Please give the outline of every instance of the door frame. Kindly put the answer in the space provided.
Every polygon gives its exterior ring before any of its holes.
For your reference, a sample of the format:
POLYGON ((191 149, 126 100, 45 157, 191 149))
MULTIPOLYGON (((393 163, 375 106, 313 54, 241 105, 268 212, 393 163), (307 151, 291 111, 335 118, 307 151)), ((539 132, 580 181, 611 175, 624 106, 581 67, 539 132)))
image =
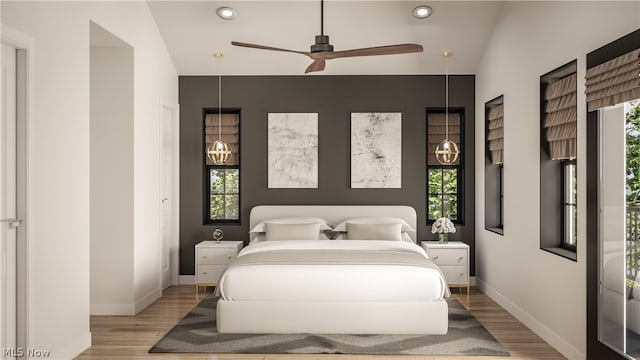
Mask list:
POLYGON ((30 124, 34 111, 33 103, 34 95, 35 43, 34 38, 5 24, 1 24, 1 33, 0 41, 17 49, 17 88, 16 95, 17 99, 16 114, 16 162, 17 218, 24 220, 23 224, 17 228, 16 265, 17 263, 16 276, 17 297, 16 306, 17 318, 16 343, 17 348, 26 348, 30 345, 28 328, 30 303, 29 288, 29 259, 30 249, 29 236, 30 232, 29 211, 29 145, 30 124))
MULTIPOLYGON (((587 184, 587 209, 586 213, 587 227, 587 261, 586 287, 587 319, 586 339, 587 343, 587 358, 626 359, 624 355, 618 353, 599 341, 598 334, 598 298, 600 282, 599 273, 599 258, 600 254, 599 241, 600 228, 599 217, 600 210, 599 205, 599 180, 600 156, 599 139, 600 135, 598 110, 587 112, 586 124, 587 130, 586 136, 587 150, 586 172, 587 184)), ((640 40, 640 29, 633 32, 599 48, 587 54, 586 63, 587 69, 598 65, 638 48, 640 40)))
MULTIPOLYGON (((179 104, 168 105, 167 103, 161 103, 159 107, 159 118, 158 144, 159 154, 158 158, 159 162, 158 173, 161 177, 162 164, 161 166, 162 143, 163 119, 163 111, 169 111, 171 115, 169 127, 171 142, 171 152, 170 187, 171 223, 171 232, 169 246, 169 258, 170 262, 169 266, 170 278, 169 282, 170 286, 175 286, 179 284, 179 183, 179 104)), ((162 240, 161 236, 162 226, 162 213, 160 204, 158 211, 158 228, 160 236, 160 245, 162 246, 162 240)), ((161 291, 163 290, 162 271, 162 248, 160 250, 160 264, 159 269, 160 273, 159 282, 161 291)), ((162 202, 162 184, 159 176, 158 181, 158 197, 162 202)))

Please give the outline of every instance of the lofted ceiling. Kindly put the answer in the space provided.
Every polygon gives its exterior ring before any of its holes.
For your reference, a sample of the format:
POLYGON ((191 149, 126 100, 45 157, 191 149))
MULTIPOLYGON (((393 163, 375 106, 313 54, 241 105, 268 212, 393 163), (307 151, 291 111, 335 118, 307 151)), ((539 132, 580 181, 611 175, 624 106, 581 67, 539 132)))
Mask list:
MULTIPOLYGON (((420 53, 335 59, 327 61, 326 70, 313 75, 417 74, 441 74, 445 72, 445 63, 442 53, 447 50, 454 53, 449 65, 451 74, 474 74, 502 5, 503 1, 351 1, 331 0, 324 3, 324 31, 336 51, 358 48, 416 42, 424 47, 424 52, 420 53), (431 6, 434 14, 426 19, 415 19, 411 11, 422 3, 431 6)), ((320 30, 320 1, 236 1, 148 1, 149 7, 176 67, 179 75, 302 75, 311 61, 308 57, 298 54, 243 48, 230 45, 231 40, 308 52, 320 30), (230 6, 237 10, 237 18, 225 21, 216 15, 216 9, 223 6, 230 6), (224 57, 220 59, 213 58, 214 53, 223 53, 224 57)))

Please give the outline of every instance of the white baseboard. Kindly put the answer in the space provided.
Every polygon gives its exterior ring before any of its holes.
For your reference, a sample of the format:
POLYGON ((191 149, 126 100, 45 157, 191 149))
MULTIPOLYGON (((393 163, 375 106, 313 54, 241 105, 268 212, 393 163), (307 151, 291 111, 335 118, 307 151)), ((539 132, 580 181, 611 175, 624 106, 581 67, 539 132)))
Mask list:
MULTIPOLYGON (((54 350, 52 349, 50 356, 46 359, 63 360, 69 360, 73 359, 91 346, 91 334, 92 333, 88 332, 74 339, 70 342, 54 350)), ((37 345, 29 347, 38 348, 37 345)), ((39 349, 42 350, 49 350, 47 349, 39 349)))
POLYGON ((157 300, 162 296, 162 292, 159 287, 150 293, 146 295, 139 300, 135 302, 134 309, 134 314, 136 314, 143 310, 157 300))
POLYGON ((191 285, 195 284, 195 275, 180 275, 179 278, 179 284, 182 285, 191 285))
POLYGON ((488 285, 481 280, 476 278, 475 281, 477 287, 512 315, 553 347, 569 360, 582 360, 586 359, 586 354, 567 342, 560 336, 533 317, 506 297, 488 285))
POLYGON ((135 305, 132 303, 118 302, 120 303, 100 303, 90 302, 90 315, 112 316, 127 315, 135 315, 135 305))

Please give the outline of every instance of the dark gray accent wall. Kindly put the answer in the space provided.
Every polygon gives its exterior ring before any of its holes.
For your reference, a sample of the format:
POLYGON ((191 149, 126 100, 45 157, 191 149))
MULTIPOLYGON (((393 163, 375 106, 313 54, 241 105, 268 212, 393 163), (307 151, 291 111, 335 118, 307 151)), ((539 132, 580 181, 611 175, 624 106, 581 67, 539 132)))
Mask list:
MULTIPOLYGON (((445 76, 393 76, 223 76, 222 107, 240 109, 240 126, 241 142, 240 155, 241 225, 216 226, 225 231, 225 240, 242 240, 248 242, 249 211, 252 207, 263 204, 392 205, 412 205, 418 213, 418 240, 436 240, 426 222, 426 113, 428 108, 443 108, 445 104, 445 76), (351 112, 402 112, 402 189, 350 189, 350 116, 351 112), (319 116, 319 187, 315 189, 267 189, 267 114, 271 112, 317 112, 319 116)), ((194 275, 194 245, 210 238, 215 225, 203 225, 204 180, 203 171, 203 108, 217 108, 217 76, 180 76, 179 81, 180 125, 180 275, 194 275)), ((450 239, 464 241, 471 246, 471 274, 474 275, 475 186, 474 167, 475 79, 473 75, 453 75, 449 77, 450 92, 449 107, 464 109, 465 127, 465 222, 450 239)))

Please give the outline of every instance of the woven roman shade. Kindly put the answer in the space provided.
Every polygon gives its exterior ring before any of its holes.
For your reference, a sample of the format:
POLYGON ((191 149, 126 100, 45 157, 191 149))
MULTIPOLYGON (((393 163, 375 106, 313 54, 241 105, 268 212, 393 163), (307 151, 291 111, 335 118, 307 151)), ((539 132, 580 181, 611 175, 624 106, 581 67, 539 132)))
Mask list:
MULTIPOLYGON (((239 150, 239 119, 238 114, 221 114, 221 140, 225 141, 229 146, 232 153, 232 157, 227 165, 239 165, 239 158, 238 154, 239 150)), ((205 118, 205 150, 218 139, 218 114, 207 114, 205 118)), ((214 165, 206 156, 207 165, 214 165)))
POLYGON ((554 160, 575 159, 577 152, 577 144, 576 140, 577 134, 577 81, 576 72, 561 79, 550 82, 547 86, 545 93, 545 104, 544 127, 546 131, 546 139, 549 144, 549 155, 554 160))
POLYGON ((491 154, 491 162, 494 164, 503 164, 503 149, 504 145, 503 136, 503 109, 504 111, 503 103, 490 108, 487 116, 488 122, 488 133, 487 135, 488 147, 491 154))
POLYGON ((640 98, 640 49, 637 49, 609 61, 594 67, 588 69, 586 75, 586 94, 589 112, 602 108, 622 103, 640 98))
MULTIPOLYGON (((435 153, 436 147, 445 139, 446 131, 446 122, 445 113, 428 113, 427 118, 427 165, 441 165, 436 158, 435 153)), ((449 113, 448 120, 448 131, 449 139, 457 144, 459 149, 463 149, 461 142, 461 121, 460 114, 456 113, 449 113)), ((460 165, 460 158, 458 158, 452 165, 460 165)))

